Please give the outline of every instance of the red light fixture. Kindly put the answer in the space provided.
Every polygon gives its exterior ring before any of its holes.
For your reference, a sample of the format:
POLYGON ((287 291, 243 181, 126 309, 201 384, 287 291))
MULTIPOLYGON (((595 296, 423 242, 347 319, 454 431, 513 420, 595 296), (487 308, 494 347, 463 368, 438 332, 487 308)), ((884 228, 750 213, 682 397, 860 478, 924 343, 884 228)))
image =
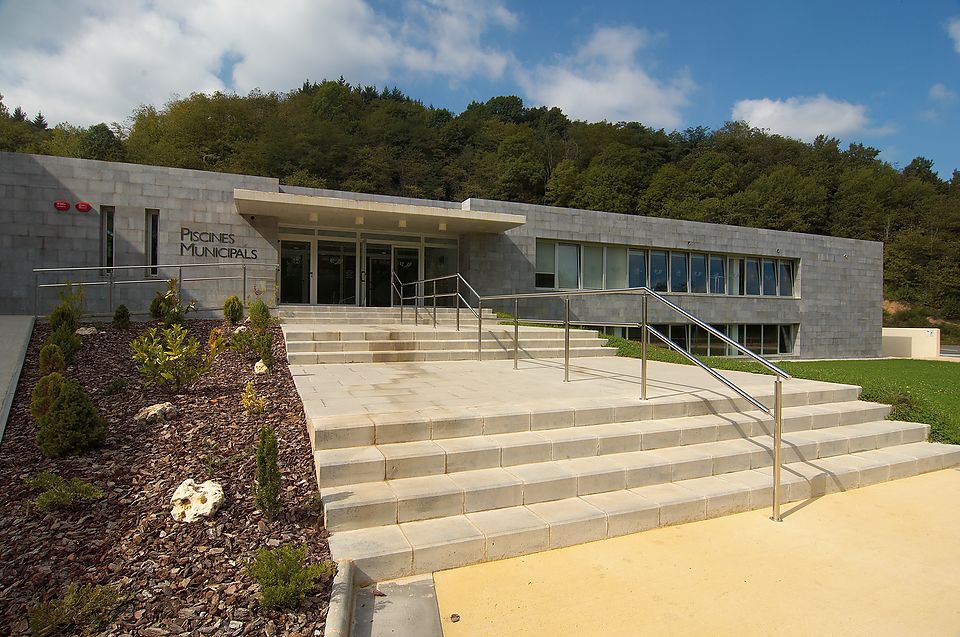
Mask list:
POLYGON ((92 211, 92 205, 87 202, 82 201, 75 203, 75 207, 78 212, 82 212, 84 213, 92 211))
POLYGON ((56 210, 61 212, 68 211, 71 207, 70 203, 65 200, 60 199, 53 202, 53 205, 56 210))

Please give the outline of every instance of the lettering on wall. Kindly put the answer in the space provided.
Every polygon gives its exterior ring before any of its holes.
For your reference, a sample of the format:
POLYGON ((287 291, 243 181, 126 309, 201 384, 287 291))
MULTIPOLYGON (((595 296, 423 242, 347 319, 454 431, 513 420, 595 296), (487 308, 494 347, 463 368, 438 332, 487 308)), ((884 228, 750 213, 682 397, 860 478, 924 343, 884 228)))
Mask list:
POLYGON ((258 256, 257 248, 235 247, 236 239, 233 233, 207 231, 199 231, 186 227, 181 227, 180 256, 205 257, 213 257, 227 259, 257 260, 258 256))

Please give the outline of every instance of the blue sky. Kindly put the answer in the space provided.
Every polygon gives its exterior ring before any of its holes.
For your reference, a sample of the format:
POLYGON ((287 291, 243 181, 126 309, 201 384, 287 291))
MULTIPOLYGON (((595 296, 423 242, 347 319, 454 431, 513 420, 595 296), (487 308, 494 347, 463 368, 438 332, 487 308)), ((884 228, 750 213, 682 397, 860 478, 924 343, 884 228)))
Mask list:
POLYGON ((883 158, 902 168, 917 154, 931 159, 944 178, 960 167, 960 3, 955 1, 793 2, 521 2, 514 0, 275 0, 270 3, 182 0, 0 0, 0 90, 9 109, 21 104, 30 114, 42 109, 50 122, 66 120, 79 125, 124 120, 139 103, 162 104, 172 97, 200 90, 288 90, 309 79, 344 76, 353 83, 395 85, 425 102, 460 111, 470 102, 501 94, 519 94, 528 105, 558 105, 574 119, 636 120, 666 130, 702 125, 714 128, 735 117, 772 131, 808 140, 821 132, 881 149, 883 158))

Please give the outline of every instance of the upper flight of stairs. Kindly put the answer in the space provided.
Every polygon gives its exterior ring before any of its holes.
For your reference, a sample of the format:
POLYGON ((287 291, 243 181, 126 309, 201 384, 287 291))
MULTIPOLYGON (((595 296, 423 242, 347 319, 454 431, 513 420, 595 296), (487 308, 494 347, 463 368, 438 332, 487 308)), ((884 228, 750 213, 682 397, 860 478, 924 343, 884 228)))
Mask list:
MULTIPOLYGON (((768 506, 772 503, 772 422, 769 416, 728 398, 706 399, 680 395, 642 402, 622 400, 611 404, 484 414, 465 409, 459 417, 447 414, 436 420, 404 413, 312 418, 308 424, 333 558, 353 558, 363 580, 383 580, 551 549, 683 522, 768 506)), ((885 420, 890 407, 858 400, 859 388, 839 385, 814 392, 794 383, 784 387, 783 496, 785 503, 960 464, 960 447, 926 442, 928 425, 885 420)))
MULTIPOLYGON (((280 310, 290 364, 352 363, 369 362, 411 362, 469 360, 477 358, 478 321, 470 310, 460 309, 460 330, 456 330, 456 310, 449 308, 437 308, 437 327, 433 327, 433 310, 425 308, 405 308, 402 325, 399 308, 360 308, 328 306, 284 307, 280 310), (419 326, 414 323, 414 311, 419 315, 419 326)), ((560 358, 564 356, 564 333, 560 329, 521 326, 518 358, 560 358)), ((508 359, 514 356, 514 331, 511 325, 501 325, 493 311, 484 310, 482 340, 484 360, 508 359)), ((570 330, 570 354, 572 358, 616 355, 615 349, 604 347, 606 341, 594 330, 570 330)))

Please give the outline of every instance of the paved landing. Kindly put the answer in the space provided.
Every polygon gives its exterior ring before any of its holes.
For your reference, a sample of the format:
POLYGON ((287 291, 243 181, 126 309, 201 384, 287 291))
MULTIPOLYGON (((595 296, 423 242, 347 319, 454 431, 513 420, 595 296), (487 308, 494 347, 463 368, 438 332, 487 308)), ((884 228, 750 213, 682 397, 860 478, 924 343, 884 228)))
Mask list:
POLYGON ((523 557, 434 573, 444 637, 525 636, 685 636, 817 635, 878 637, 912 635, 955 637, 960 634, 960 508, 952 505, 960 488, 960 469, 950 469, 818 498, 787 507, 785 521, 779 525, 768 520, 769 510, 755 511, 651 531, 523 557))
POLYGON ((3 434, 19 378, 21 368, 34 325, 34 316, 16 316, 6 315, 0 317, 0 440, 3 434))

